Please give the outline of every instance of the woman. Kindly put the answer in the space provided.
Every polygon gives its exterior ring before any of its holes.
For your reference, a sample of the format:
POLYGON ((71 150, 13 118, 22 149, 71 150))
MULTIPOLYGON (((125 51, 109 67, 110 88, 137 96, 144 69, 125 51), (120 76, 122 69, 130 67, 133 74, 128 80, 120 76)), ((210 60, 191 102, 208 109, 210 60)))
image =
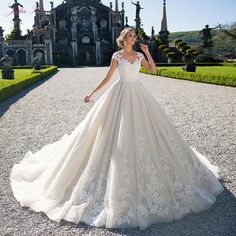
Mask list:
POLYGON ((168 222, 179 219, 188 214, 202 211, 212 206, 217 197, 224 189, 218 179, 218 167, 211 164, 208 159, 187 143, 178 133, 156 100, 147 90, 138 77, 141 64, 155 74, 156 67, 146 44, 139 45, 147 58, 142 53, 133 51, 133 46, 137 38, 134 28, 128 27, 123 30, 117 40, 117 44, 121 49, 113 54, 111 64, 107 74, 103 80, 94 91, 84 98, 85 103, 91 101, 91 97, 111 79, 117 67, 119 71, 119 77, 96 102, 82 121, 70 135, 66 134, 59 140, 53 143, 46 145, 40 150, 34 153, 28 151, 20 163, 13 166, 11 174, 11 184, 14 195, 22 206, 27 206, 37 212, 42 211, 51 219, 58 222, 62 219, 76 223, 83 222, 96 227, 104 226, 108 228, 129 228, 138 227, 143 230, 153 223, 168 222))
MULTIPOLYGON (((119 54, 122 53, 123 57, 123 58, 127 58, 128 61, 134 61, 137 57, 137 53, 133 50, 133 46, 136 42, 137 36, 134 29, 131 27, 127 28, 125 28, 121 33, 117 40, 117 45, 121 48, 123 48, 119 54)), ((98 86, 90 95, 86 96, 84 100, 85 102, 89 102, 94 93, 95 93, 99 90, 111 79, 113 74, 117 67, 118 61, 114 58, 117 54, 116 52, 113 56, 109 70, 106 76, 103 80, 98 86)), ((152 72, 154 73, 158 72, 154 61, 150 53, 147 45, 141 44, 140 45, 141 50, 145 53, 148 59, 148 62, 143 56, 141 62, 143 66, 152 72)))

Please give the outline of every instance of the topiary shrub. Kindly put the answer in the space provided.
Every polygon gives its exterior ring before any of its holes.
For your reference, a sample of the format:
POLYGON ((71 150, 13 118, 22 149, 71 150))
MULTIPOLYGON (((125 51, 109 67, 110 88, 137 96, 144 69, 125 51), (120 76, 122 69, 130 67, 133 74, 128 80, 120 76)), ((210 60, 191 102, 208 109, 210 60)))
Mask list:
POLYGON ((176 45, 180 42, 184 42, 183 41, 182 39, 175 39, 174 42, 175 46, 176 45))
POLYGON ((171 52, 167 53, 167 56, 170 57, 175 57, 176 55, 176 53, 174 52, 171 52))
POLYGON ((191 53, 193 54, 192 55, 196 56, 200 55, 200 52, 196 51, 195 51, 191 53))
POLYGON ((186 50, 187 53, 190 54, 197 52, 195 50, 190 48, 191 49, 186 50))
POLYGON ((189 49, 190 49, 192 48, 188 45, 186 45, 182 47, 182 52, 184 53, 189 49))
POLYGON ((178 48, 182 48, 187 45, 185 42, 181 42, 177 43, 178 48))
POLYGON ((169 48, 166 48, 162 51, 166 54, 169 54, 167 53, 171 52, 173 51, 169 48))
POLYGON ((162 43, 159 47, 159 49, 163 51, 165 49, 169 47, 163 44, 162 43))
POLYGON ((173 63, 175 61, 176 57, 176 53, 174 52, 169 52, 166 54, 168 58, 170 63, 173 63))

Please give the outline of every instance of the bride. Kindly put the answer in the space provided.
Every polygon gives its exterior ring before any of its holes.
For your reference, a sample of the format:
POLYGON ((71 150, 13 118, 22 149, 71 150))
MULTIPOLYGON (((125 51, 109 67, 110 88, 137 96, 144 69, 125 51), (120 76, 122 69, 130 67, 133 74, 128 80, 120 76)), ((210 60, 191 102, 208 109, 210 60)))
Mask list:
POLYGON ((215 202, 217 197, 224 189, 219 180, 218 167, 210 163, 208 159, 187 143, 177 131, 159 104, 140 81, 139 70, 142 65, 152 72, 156 73, 156 66, 151 56, 147 45, 140 44, 143 53, 137 52, 132 48, 137 38, 135 31, 131 26, 123 30, 117 40, 117 44, 121 49, 113 54, 110 67, 105 77, 95 90, 84 98, 85 103, 91 101, 92 96, 110 80, 115 70, 119 70, 119 77, 94 104, 86 116, 70 134, 66 134, 59 140, 53 143, 47 144, 35 153, 28 151, 20 162, 12 167, 10 178, 13 193, 17 201, 22 205, 30 208, 37 212, 43 212, 52 220, 58 222, 62 219, 76 223, 83 222, 96 227, 104 226, 108 228, 131 228, 138 227, 142 230, 155 223, 169 222, 182 218, 187 214, 201 212, 211 207, 215 202))

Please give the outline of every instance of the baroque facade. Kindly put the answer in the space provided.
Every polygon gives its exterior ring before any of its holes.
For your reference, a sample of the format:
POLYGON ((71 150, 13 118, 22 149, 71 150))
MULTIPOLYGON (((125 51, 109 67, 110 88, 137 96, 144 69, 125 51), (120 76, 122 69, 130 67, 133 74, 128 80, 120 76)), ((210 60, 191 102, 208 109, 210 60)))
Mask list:
MULTIPOLYGON (((15 0, 12 6, 9 7, 13 9, 14 16, 13 20, 14 24, 14 28, 10 34, 4 40, 3 33, 4 31, 2 27, 0 27, 0 59, 3 55, 7 54, 13 58, 13 65, 29 65, 33 63, 33 59, 37 54, 37 52, 41 52, 43 55, 42 64, 49 64, 47 65, 53 64, 53 60, 52 41, 49 37, 45 37, 42 43, 36 42, 36 38, 29 30, 27 35, 21 36, 20 21, 21 23, 19 6, 24 7, 15 0)), ((36 12, 40 9, 36 9, 35 12, 36 12)), ((43 4, 42 0, 39 1, 43 4)))
MULTIPOLYGON (((114 0, 114 2, 110 2, 110 6, 106 6, 99 0, 65 0, 57 6, 50 2, 52 8, 48 11, 44 9, 44 1, 40 0, 36 2, 34 20, 32 30, 28 30, 27 34, 22 37, 20 27, 19 6, 24 7, 15 0, 15 2, 12 6, 14 13, 14 29, 8 38, 4 40, 3 35, 3 30, 0 26, 0 59, 5 53, 13 58, 13 65, 28 65, 32 64, 34 58, 40 51, 43 55, 43 59, 42 64, 55 64, 61 66, 92 66, 109 65, 112 54, 117 50, 116 39, 124 27, 128 26, 128 16, 125 17, 124 2, 120 6, 118 0, 114 0)), ((157 56, 157 44, 154 33, 154 30, 152 26, 152 36, 144 42, 148 44, 152 55, 155 61, 160 60, 157 56)), ((161 30, 160 35, 161 39, 169 37, 164 37, 168 33, 165 9, 165 0, 164 1, 164 10, 161 30)), ((142 8, 137 0, 137 3, 133 3, 136 7, 136 29, 140 27, 141 22, 140 11, 142 8)), ((138 49, 138 42, 135 48, 138 49)))
POLYGON ((102 4, 100 0, 67 0, 55 8, 52 8, 49 14, 48 12, 49 20, 49 29, 50 37, 53 42, 53 51, 55 60, 65 59, 69 61, 71 59, 72 65, 102 65, 106 64, 110 61, 111 55, 114 51, 116 47, 116 43, 115 40, 118 36, 120 32, 124 27, 124 6, 122 3, 122 10, 119 12, 118 5, 118 0, 115 1, 115 10, 112 9, 112 4, 108 7, 102 4))
POLYGON ((5 54, 12 56, 14 61, 13 65, 18 65, 31 64, 38 51, 43 53, 43 64, 49 64, 84 65, 107 65, 110 61, 112 53, 117 49, 115 40, 125 25, 124 19, 125 19, 124 3, 121 4, 119 11, 118 0, 115 0, 115 6, 113 10, 112 1, 109 7, 102 4, 100 0, 65 0, 59 5, 55 7, 51 1, 51 9, 45 12, 44 5, 44 1, 42 0, 36 3, 33 29, 28 31, 28 35, 21 36, 19 12, 19 4, 16 0, 12 7, 14 10, 14 29, 17 33, 11 34, 15 37, 9 37, 7 41, 3 39, 3 29, 0 33, 0 58, 5 54))

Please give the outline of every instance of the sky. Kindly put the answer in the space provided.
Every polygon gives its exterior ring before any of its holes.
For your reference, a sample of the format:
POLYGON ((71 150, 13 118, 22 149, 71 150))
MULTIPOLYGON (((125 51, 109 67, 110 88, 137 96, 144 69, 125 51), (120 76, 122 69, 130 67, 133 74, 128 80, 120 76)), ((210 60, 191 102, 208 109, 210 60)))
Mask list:
MULTIPOLYGON (((168 30, 171 32, 185 31, 200 30, 208 23, 211 27, 217 26, 219 23, 223 25, 225 24, 229 24, 236 21, 236 0, 167 0, 166 2, 168 30)), ((139 0, 140 4, 142 8, 140 14, 144 30, 149 36, 151 33, 151 27, 154 26, 155 34, 160 31, 163 8, 163 0, 139 0)), ((21 28, 23 34, 26 33, 26 29, 31 29, 33 24, 34 15, 33 13, 36 0, 17 0, 24 7, 22 13, 20 13, 20 17, 22 20, 21 28)), ((13 4, 15 0, 3 0, 0 10, 0 25, 5 30, 4 34, 10 33, 13 28, 13 21, 12 23, 13 14, 9 6, 13 4)), ((135 24, 134 20, 135 16, 135 7, 130 1, 124 0, 123 1, 125 5, 126 16, 128 16, 128 24, 134 26, 135 24)), ((45 11, 50 9, 50 0, 44 0, 45 11)), ((113 2, 113 7, 116 0, 101 0, 103 4, 109 6, 109 2, 113 2)), ((63 0, 53 0, 55 6, 59 5, 63 0)), ((121 0, 119 0, 119 9, 121 9, 121 0)), ((134 0, 132 1, 136 3, 138 1, 134 0)))

